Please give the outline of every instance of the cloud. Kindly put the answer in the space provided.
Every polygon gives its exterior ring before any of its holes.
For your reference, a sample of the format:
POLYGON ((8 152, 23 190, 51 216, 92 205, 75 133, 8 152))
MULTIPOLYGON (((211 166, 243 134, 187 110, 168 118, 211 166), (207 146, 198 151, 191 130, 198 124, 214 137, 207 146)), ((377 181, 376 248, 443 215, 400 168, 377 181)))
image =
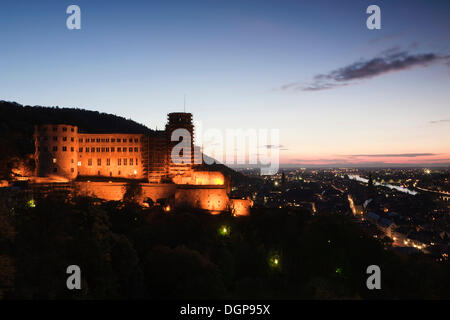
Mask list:
POLYGON ((434 53, 416 54, 412 54, 407 51, 400 51, 398 47, 394 47, 369 60, 362 60, 332 71, 326 74, 319 74, 315 76, 311 82, 304 85, 298 82, 291 83, 281 86, 280 89, 284 91, 288 90, 303 91, 316 91, 332 89, 338 87, 347 86, 354 83, 355 80, 364 80, 383 75, 392 72, 397 72, 421 66, 423 67, 435 63, 441 62, 450 63, 450 56, 442 56, 434 53))
POLYGON ((289 150, 282 145, 264 145, 260 147, 263 147, 261 148, 272 149, 287 150, 289 150))
POLYGON ((438 155, 440 154, 432 153, 404 153, 400 154, 364 154, 348 155, 345 156, 349 157, 407 157, 411 158, 415 157, 434 156, 438 155))
POLYGON ((429 123, 434 124, 443 123, 450 122, 450 119, 440 119, 442 120, 437 120, 429 121, 429 123))

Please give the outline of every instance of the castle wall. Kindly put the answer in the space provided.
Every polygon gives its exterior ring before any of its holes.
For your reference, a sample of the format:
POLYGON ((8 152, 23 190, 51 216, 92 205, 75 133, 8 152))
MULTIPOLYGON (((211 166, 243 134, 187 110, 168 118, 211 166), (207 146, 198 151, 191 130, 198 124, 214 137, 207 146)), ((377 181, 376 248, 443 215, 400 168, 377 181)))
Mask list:
MULTIPOLYGON (((90 182, 85 181, 81 182, 76 182, 75 185, 78 193, 82 195, 90 196, 111 201, 119 201, 123 199, 123 196, 126 190, 126 183, 122 182, 90 182)), ((157 184, 141 183, 143 194, 141 199, 151 198, 155 202, 159 199, 167 199, 174 196, 177 186, 174 184, 157 184)))
POLYGON ((147 178, 147 173, 144 169, 144 165, 147 160, 143 158, 145 144, 143 135, 121 134, 78 134, 78 157, 77 162, 79 175, 86 176, 123 177, 121 178, 142 179, 147 178))
POLYGON ((57 125, 48 125, 36 126, 34 135, 35 147, 36 175, 40 177, 51 176, 60 176, 70 179, 74 179, 78 176, 77 159, 78 141, 77 136, 78 132, 78 128, 75 126, 61 124, 57 125))
POLYGON ((178 175, 173 178, 173 182, 177 184, 202 185, 225 185, 225 178, 223 174, 219 171, 192 171, 186 173, 183 175, 178 175))
POLYGON ((253 201, 248 199, 230 199, 229 204, 230 202, 230 209, 233 215, 238 216, 246 216, 250 215, 250 209, 253 205, 253 201))
POLYGON ((222 211, 226 211, 228 207, 228 196, 225 187, 203 186, 191 186, 189 187, 185 186, 179 185, 175 193, 175 207, 182 207, 195 208, 217 212, 222 211))

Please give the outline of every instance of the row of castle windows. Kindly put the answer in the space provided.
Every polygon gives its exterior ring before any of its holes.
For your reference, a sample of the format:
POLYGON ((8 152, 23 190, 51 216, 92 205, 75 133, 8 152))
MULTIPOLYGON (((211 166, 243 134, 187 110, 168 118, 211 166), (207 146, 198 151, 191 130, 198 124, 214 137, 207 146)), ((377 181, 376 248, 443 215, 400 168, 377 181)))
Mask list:
MULTIPOLYGON (((125 166, 126 166, 128 161, 127 157, 122 159, 120 158, 116 160, 119 166, 123 164, 125 166)), ((130 158, 129 161, 129 165, 131 166, 135 164, 138 165, 138 158, 135 159, 135 163, 133 158, 130 158)), ((106 164, 108 167, 111 163, 111 159, 107 158, 109 159, 106 159, 106 164)), ((101 158, 97 159, 97 165, 100 166, 101 166, 101 158)), ((88 159, 88 165, 91 166, 92 166, 92 159, 88 159)), ((58 159, 54 158, 53 158, 53 163, 56 163, 58 159)), ((82 165, 81 161, 78 161, 78 166, 80 166, 82 165)), ((75 159, 71 159, 71 163, 75 163, 75 159)))
MULTIPOLYGON (((53 132, 57 132, 59 127, 56 126, 52 127, 52 129, 53 132)), ((62 131, 65 132, 69 131, 68 130, 68 128, 66 127, 62 127, 62 131)), ((45 127, 41 127, 41 131, 47 131, 47 127, 43 126, 45 127)), ((71 127, 70 130, 72 132, 74 132, 74 127, 71 127)))
MULTIPOLYGON (((129 162, 129 166, 138 165, 138 159, 128 158, 121 158, 117 159, 117 165, 120 166, 127 166, 129 162), (135 159, 135 163, 134 161, 135 159)), ((97 166, 101 166, 102 164, 102 159, 98 158, 97 161, 97 166)), ((93 159, 88 159, 88 166, 92 166, 93 164, 93 159)), ((109 166, 111 165, 111 159, 106 159, 106 165, 109 166)), ((81 166, 81 162, 78 162, 78 166, 81 166)))
MULTIPOLYGON (((37 140, 40 141, 42 137, 44 139, 41 140, 45 141, 48 141, 48 137, 47 136, 41 137, 39 136, 38 135, 37 140)), ((57 136, 53 136, 53 141, 58 141, 58 137, 57 136)), ((67 137, 62 137, 63 142, 64 141, 67 141, 67 137)), ((70 138, 71 142, 74 142, 74 138, 72 137, 70 138)))
MULTIPOLYGON (((52 149, 52 151, 56 152, 58 151, 58 147, 57 146, 53 146, 52 149)), ((65 152, 69 150, 68 149, 66 146, 63 146, 61 150, 65 152)), ((42 147, 43 151, 48 151, 48 147, 47 146, 43 146, 45 147, 42 147)), ((73 152, 75 151, 74 147, 70 147, 70 151, 73 152)), ((41 151, 41 147, 38 147, 38 151, 41 151)))
MULTIPOLYGON (((115 152, 116 150, 116 148, 114 147, 108 148, 110 147, 94 147, 88 148, 90 147, 85 147, 85 149, 84 149, 86 153, 93 152, 115 152)), ((139 152, 139 148, 137 147, 129 147, 128 150, 128 152, 139 152)), ((127 152, 127 148, 125 147, 117 147, 117 153, 118 152, 127 152)), ((79 147, 79 152, 83 152, 83 147, 79 147)), ((142 152, 142 147, 141 150, 142 152)))
MULTIPOLYGON (((83 141, 87 143, 90 142, 108 142, 115 143, 115 142, 119 143, 124 142, 124 143, 129 142, 133 142, 133 138, 111 138, 88 138, 82 139, 84 138, 79 138, 79 142, 82 143, 83 141)), ((136 143, 140 141, 139 140, 138 138, 134 138, 134 142, 136 143)))
MULTIPOLYGON (((110 147, 101 147, 103 148, 97 147, 98 148, 90 147, 92 148, 86 147, 85 150, 86 153, 90 152, 94 153, 95 152, 99 153, 102 152, 115 152, 116 149, 114 147, 108 148, 110 147)), ((127 152, 127 147, 120 148, 122 147, 117 147, 117 152, 127 152)), ((138 148, 137 147, 131 148, 133 147, 129 147, 128 150, 130 153, 134 151, 135 152, 139 152, 138 148)), ((55 151, 59 151, 57 146, 53 146, 52 151, 57 152, 55 151)), ((62 146, 62 151, 66 152, 68 150, 66 146, 62 146)), ((48 151, 48 147, 44 146, 42 151, 48 151)), ((74 153, 74 147, 70 147, 70 151, 74 153)), ((81 147, 80 146, 79 151, 79 152, 83 152, 83 148, 81 147)), ((38 151, 41 151, 41 147, 38 147, 38 151)))
MULTIPOLYGON (((104 139, 96 138, 97 139, 92 138, 92 139, 87 138, 86 137, 85 142, 102 142, 102 143, 106 142, 110 142, 115 143, 115 142, 120 143, 122 142, 125 143, 127 142, 132 143, 134 139, 130 138, 129 139, 123 138, 124 139, 118 138, 116 139, 112 138, 111 140, 108 138, 104 139)), ((44 141, 48 141, 48 137, 46 136, 40 137, 42 136, 37 136, 37 140, 40 141, 41 139, 44 141)), ((53 141, 58 141, 58 137, 57 136, 53 136, 53 141)), ((62 137, 62 141, 67 141, 67 137, 62 137)), ((83 142, 83 138, 79 138, 79 142, 81 143, 83 142)), ((133 142, 139 142, 139 139, 135 138, 133 142)), ((70 137, 71 142, 74 142, 74 137, 70 137)))

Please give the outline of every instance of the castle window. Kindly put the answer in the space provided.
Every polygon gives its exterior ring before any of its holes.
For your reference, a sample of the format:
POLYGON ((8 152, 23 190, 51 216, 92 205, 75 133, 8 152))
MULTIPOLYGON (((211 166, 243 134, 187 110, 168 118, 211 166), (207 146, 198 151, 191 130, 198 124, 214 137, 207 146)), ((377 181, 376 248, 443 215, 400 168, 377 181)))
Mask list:
POLYGON ((106 142, 109 142, 109 138, 106 138, 106 142))
POLYGON ((110 160, 108 157, 106 164, 108 167, 110 164, 110 160))
POLYGON ((117 150, 117 152, 121 152, 121 147, 118 147, 117 150))
POLYGON ((97 147, 96 150, 96 152, 100 152, 101 148, 100 150, 100 147, 97 147))
POLYGON ((138 158, 136 158, 136 165, 138 165, 138 158))
POLYGON ((113 144, 115 142, 115 138, 112 138, 111 141, 113 144))
POLYGON ((135 137, 134 142, 138 142, 138 139, 136 138, 135 137))
POLYGON ((118 174, 119 175, 121 175, 121 171, 119 169, 118 174))
POLYGON ((115 147, 111 147, 111 152, 115 152, 115 147))
POLYGON ((71 163, 74 163, 74 159, 71 159, 71 163))
POLYGON ((124 157, 123 162, 124 166, 128 165, 127 164, 127 159, 125 158, 124 157))
POLYGON ((101 174, 100 169, 98 172, 99 177, 101 174))
POLYGON ((67 147, 65 146, 63 146, 62 149, 62 151, 67 151, 67 147))
POLYGON ((122 165, 121 164, 121 158, 119 158, 118 161, 118 166, 122 165))
POLYGON ((74 152, 74 147, 71 147, 71 152, 74 152))
POLYGON ((85 149, 85 153, 86 151, 88 154, 89 150, 89 147, 86 147, 85 149))
POLYGON ((101 152, 105 152, 105 148, 103 146, 101 149, 101 152))
POLYGON ((88 166, 92 166, 92 159, 88 159, 88 166))
MULTIPOLYGON (((88 138, 85 139, 85 142, 89 142, 91 140, 88 138)), ((81 140, 82 140, 82 139, 81 140)), ((82 142, 82 141, 81 141, 82 142)))
POLYGON ((109 152, 109 147, 104 148, 106 149, 106 152, 109 152))
POLYGON ((53 146, 53 151, 57 151, 57 146, 53 146))
POLYGON ((74 137, 71 137, 71 142, 74 142, 74 137))
POLYGON ((105 140, 104 138, 102 139, 101 140, 102 143, 106 141, 105 140))
POLYGON ((91 152, 95 152, 95 148, 93 146, 91 149, 91 152))
POLYGON ((131 167, 133 164, 133 158, 128 159, 131 161, 129 162, 131 167))
POLYGON ((79 152, 83 152, 83 147, 79 147, 79 152))
POLYGON ((63 127, 63 132, 67 132, 67 128, 65 127, 63 127))
POLYGON ((57 137, 55 136, 53 136, 53 141, 57 141, 57 137))
POLYGON ((73 173, 74 172, 74 168, 71 168, 71 172, 73 173))
POLYGON ((101 158, 97 159, 97 165, 100 166, 101 166, 101 159, 99 159, 101 158))
POLYGON ((120 137, 119 139, 118 137, 117 142, 119 142, 120 144, 121 140, 120 137))
POLYGON ((79 138, 79 142, 82 143, 83 141, 83 139, 81 138, 79 138))
POLYGON ((134 150, 134 152, 138 152, 138 147, 135 147, 134 150))
POLYGON ((71 132, 74 132, 74 128, 71 128, 71 132))
POLYGON ((97 137, 96 142, 100 142, 100 138, 98 138, 97 137))
POLYGON ((126 137, 125 139, 124 137, 123 142, 126 143, 127 141, 126 137))
POLYGON ((133 152, 133 148, 131 147, 129 147, 129 152, 133 152))
POLYGON ((67 141, 67 137, 63 137, 63 141, 67 141))

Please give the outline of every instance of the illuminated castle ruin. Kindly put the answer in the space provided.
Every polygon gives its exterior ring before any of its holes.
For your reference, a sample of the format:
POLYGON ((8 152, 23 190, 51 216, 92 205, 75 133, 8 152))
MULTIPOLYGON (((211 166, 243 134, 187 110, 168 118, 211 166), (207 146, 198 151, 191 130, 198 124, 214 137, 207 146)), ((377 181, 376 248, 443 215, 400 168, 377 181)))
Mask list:
MULTIPOLYGON (((119 182, 119 178, 140 180, 144 196, 155 201, 161 198, 172 198, 176 207, 191 207, 207 210, 214 213, 229 210, 237 214, 248 214, 251 204, 229 198, 229 182, 220 171, 199 171, 194 163, 194 129, 191 113, 169 113, 165 130, 157 131, 147 134, 101 133, 102 134, 80 132, 77 126, 62 124, 51 124, 35 126, 34 140, 36 145, 34 157, 36 164, 35 176, 43 178, 56 178, 75 183, 82 192, 109 200, 120 200, 123 195, 125 182, 119 182), (173 161, 172 152, 182 140, 190 147, 179 156, 185 161, 173 161)), ((201 164, 201 159, 196 159, 195 164, 201 164)))

